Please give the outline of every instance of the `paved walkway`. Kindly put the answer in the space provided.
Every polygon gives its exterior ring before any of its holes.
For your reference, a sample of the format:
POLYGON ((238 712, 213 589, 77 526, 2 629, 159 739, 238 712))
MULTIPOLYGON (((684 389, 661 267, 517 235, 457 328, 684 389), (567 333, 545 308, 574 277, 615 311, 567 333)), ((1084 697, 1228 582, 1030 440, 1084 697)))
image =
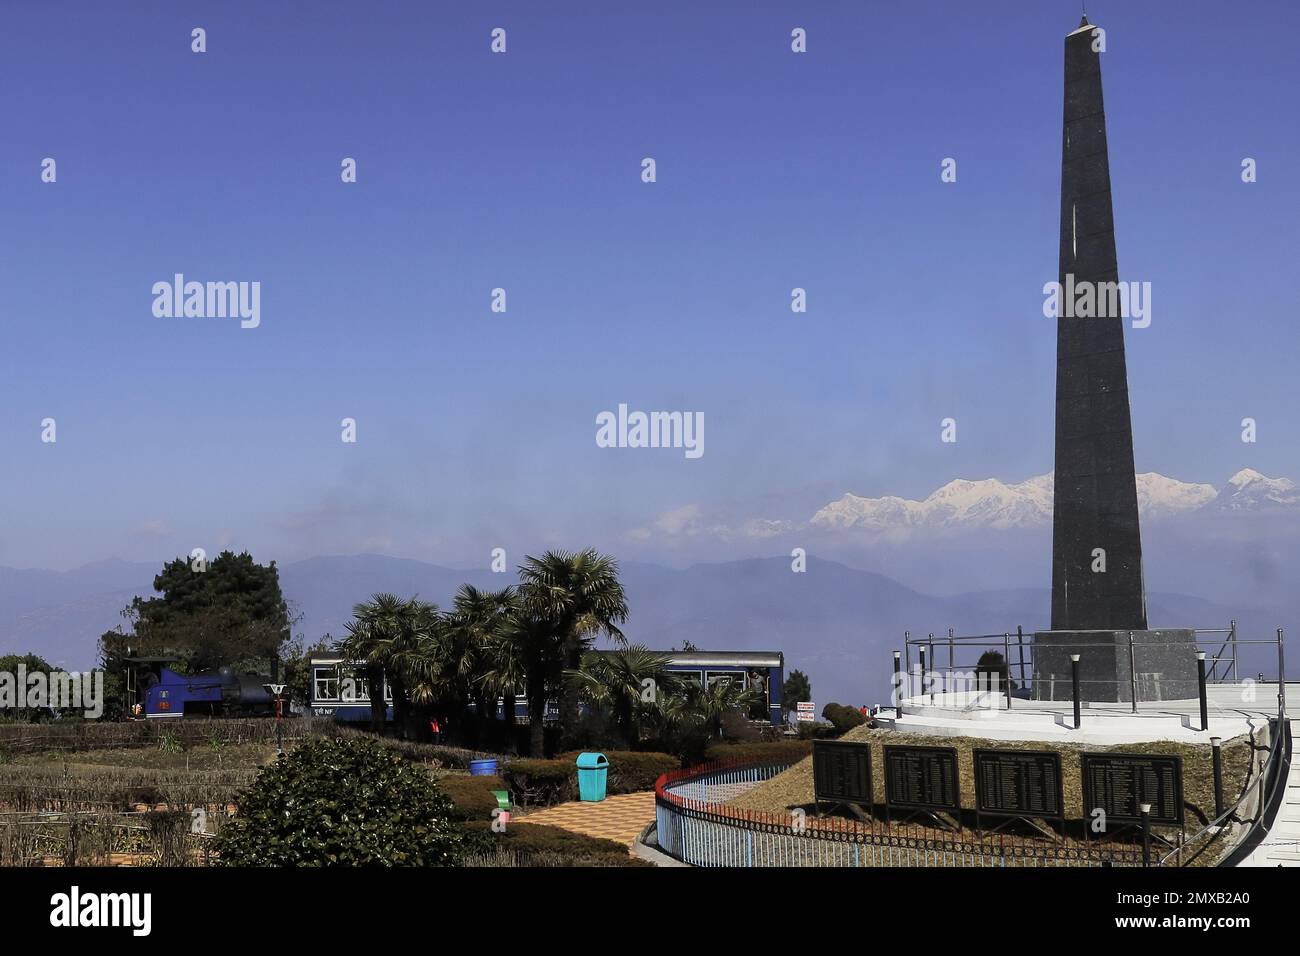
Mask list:
MULTIPOLYGON (((1285 783, 1284 801, 1271 829, 1257 848, 1241 865, 1245 866, 1290 867, 1300 868, 1300 759, 1293 754, 1289 775, 1285 783)), ((1294 745, 1295 738, 1300 736, 1300 719, 1294 718, 1290 721, 1294 745)))
MULTIPOLYGON (((1072 700, 1043 701, 1014 698, 1010 709, 1001 695, 954 692, 904 698, 900 718, 889 705, 876 718, 877 725, 886 729, 943 736, 976 736, 990 739, 1074 742, 1107 745, 1163 740, 1202 745, 1215 735, 1227 741, 1257 729, 1277 713, 1277 683, 1246 685, 1238 683, 1216 683, 1207 685, 1209 731, 1200 730, 1199 699, 1139 703, 1138 713, 1132 713, 1132 703, 1087 702, 1081 705, 1082 727, 1074 729, 1072 700)), ((1287 683, 1288 712, 1300 714, 1300 683, 1287 683)))
POLYGON ((519 823, 536 823, 554 826, 593 837, 609 839, 631 846, 644 828, 655 819, 655 800, 653 791, 608 796, 604 801, 591 803, 577 802, 566 803, 516 817, 519 823))

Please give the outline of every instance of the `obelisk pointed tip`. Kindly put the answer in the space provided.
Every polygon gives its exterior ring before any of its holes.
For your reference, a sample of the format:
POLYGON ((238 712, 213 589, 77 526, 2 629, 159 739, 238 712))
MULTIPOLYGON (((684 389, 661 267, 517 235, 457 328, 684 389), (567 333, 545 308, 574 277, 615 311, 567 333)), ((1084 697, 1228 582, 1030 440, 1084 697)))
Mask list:
POLYGON ((1079 25, 1067 36, 1074 36, 1083 32, 1089 32, 1096 28, 1092 25, 1085 14, 1081 18, 1079 25))

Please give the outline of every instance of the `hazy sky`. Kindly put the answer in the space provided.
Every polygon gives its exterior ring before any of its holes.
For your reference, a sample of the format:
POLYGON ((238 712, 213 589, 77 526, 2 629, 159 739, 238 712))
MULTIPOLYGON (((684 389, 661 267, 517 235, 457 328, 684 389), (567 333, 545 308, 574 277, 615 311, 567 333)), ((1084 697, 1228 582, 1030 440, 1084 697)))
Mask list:
MULTIPOLYGON (((109 556, 153 560, 201 547, 248 547, 261 559, 369 550, 465 566, 486 561, 490 547, 601 546, 632 557, 642 545, 627 533, 677 509, 799 521, 841 493, 921 497, 952 477, 1022 479, 1052 467, 1055 324, 1042 316, 1042 284, 1056 278, 1063 38, 1079 21, 1077 2, 985 2, 699 3, 136 2, 7 3, 0 13, 0 463, 0 564, 65 568, 109 556), (177 273, 196 280, 261 282, 261 326, 243 330, 234 319, 155 318, 151 287, 177 273), (597 448, 595 417, 619 406, 704 413, 705 451, 597 448), (958 442, 940 443, 940 419, 958 420, 958 442), (191 28, 207 29, 207 53, 191 53, 191 28), (790 52, 792 28, 806 28, 808 53, 790 52), (357 159, 358 182, 340 182, 342 158, 357 159), (492 28, 506 28, 507 53, 489 51, 492 28), (808 312, 791 313, 793 287, 807 289, 808 312), (957 183, 939 181, 943 158, 957 159, 957 183), (357 443, 340 441, 342 418, 357 419, 357 443), (507 290, 507 313, 489 310, 494 287, 507 290), (656 159, 657 183, 641 182, 642 158, 656 159), (57 420, 57 443, 41 442, 42 419, 57 420), (43 158, 57 160, 57 183, 41 182, 43 158)), ((1295 292, 1300 141, 1294 111, 1300 7, 1290 2, 1093 2, 1089 16, 1108 31, 1104 70, 1121 279, 1152 282, 1152 326, 1127 333, 1138 468, 1217 485, 1242 466, 1300 479, 1295 292), (1239 441, 1244 416, 1259 420, 1258 444, 1239 441), (1258 183, 1240 181, 1242 158, 1258 160, 1258 183)))

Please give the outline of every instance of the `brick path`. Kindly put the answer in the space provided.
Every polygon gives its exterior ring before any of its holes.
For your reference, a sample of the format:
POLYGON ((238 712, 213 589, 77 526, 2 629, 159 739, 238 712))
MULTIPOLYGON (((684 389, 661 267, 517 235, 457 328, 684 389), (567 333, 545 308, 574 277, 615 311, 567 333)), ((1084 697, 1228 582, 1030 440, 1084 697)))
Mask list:
POLYGON ((655 800, 653 791, 609 796, 603 801, 593 803, 571 802, 532 812, 516 818, 517 822, 546 824, 590 836, 613 840, 631 846, 644 828, 655 819, 655 800))

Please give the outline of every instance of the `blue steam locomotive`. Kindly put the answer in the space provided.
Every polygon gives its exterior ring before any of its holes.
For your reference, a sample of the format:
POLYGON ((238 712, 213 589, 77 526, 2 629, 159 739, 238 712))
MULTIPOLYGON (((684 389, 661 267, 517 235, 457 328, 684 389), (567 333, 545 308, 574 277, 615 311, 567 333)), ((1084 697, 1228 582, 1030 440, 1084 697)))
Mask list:
POLYGON ((165 665, 145 675, 141 682, 140 702, 143 717, 160 719, 190 716, 270 716, 275 714, 275 699, 269 687, 270 677, 256 674, 238 674, 228 667, 188 675, 177 673, 165 665))

